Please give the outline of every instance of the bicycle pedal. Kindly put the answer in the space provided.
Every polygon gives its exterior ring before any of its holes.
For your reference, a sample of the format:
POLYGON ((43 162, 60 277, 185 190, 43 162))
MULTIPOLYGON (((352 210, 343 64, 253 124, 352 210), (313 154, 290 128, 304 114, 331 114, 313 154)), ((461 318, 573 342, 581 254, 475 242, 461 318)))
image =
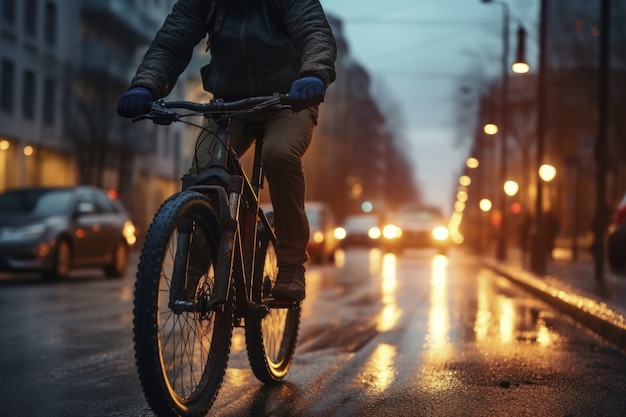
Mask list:
POLYGON ((271 309, 300 309, 302 302, 303 301, 289 301, 275 300, 270 298, 270 299, 265 300, 265 304, 271 309))

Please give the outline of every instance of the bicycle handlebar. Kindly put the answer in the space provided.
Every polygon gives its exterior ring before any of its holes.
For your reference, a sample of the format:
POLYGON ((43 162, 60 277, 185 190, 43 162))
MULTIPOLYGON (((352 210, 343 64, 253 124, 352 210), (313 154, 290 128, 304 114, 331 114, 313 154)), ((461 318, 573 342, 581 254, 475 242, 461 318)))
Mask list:
POLYGON ((286 94, 275 94, 271 96, 262 96, 250 97, 234 101, 226 102, 221 99, 214 99, 206 103, 201 103, 186 101, 172 101, 168 102, 161 99, 155 101, 148 104, 148 112, 133 119, 133 122, 146 119, 152 120, 155 124, 168 125, 179 119, 181 115, 170 109, 184 109, 199 113, 209 114, 226 113, 235 113, 239 111, 250 110, 257 111, 276 106, 290 104, 292 99, 286 94))

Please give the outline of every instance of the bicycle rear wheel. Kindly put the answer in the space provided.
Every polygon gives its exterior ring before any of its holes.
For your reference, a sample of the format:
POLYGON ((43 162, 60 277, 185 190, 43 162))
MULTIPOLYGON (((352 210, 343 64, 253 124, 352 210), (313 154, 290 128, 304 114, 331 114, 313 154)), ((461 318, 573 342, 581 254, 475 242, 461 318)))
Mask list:
MULTIPOLYGON (((246 343, 249 361, 254 374, 261 382, 270 383, 280 381, 287 375, 293 359, 298 335, 300 320, 300 308, 270 308, 266 315, 255 315, 246 317, 245 324, 246 343)), ((264 297, 268 296, 275 282, 278 269, 278 265, 271 234, 261 226, 258 234, 259 238, 256 255, 255 278, 253 282, 252 295, 254 302, 261 303, 264 297)), ((272 220, 271 214, 267 217, 272 220)))
POLYGON ((171 196, 158 210, 147 233, 139 262, 134 296, 133 325, 136 363, 140 380, 146 399, 157 416, 204 416, 213 404, 223 380, 227 364, 233 327, 233 308, 232 297, 221 312, 212 311, 206 306, 215 284, 214 265, 219 244, 220 232, 217 217, 208 199, 198 192, 186 191, 171 196))

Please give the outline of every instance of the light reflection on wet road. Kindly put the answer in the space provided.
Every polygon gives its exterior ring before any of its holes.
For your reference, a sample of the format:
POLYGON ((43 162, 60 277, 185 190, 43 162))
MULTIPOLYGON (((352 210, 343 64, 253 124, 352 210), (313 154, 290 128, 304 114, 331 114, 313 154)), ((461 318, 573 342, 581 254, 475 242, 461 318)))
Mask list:
MULTIPOLYGON (((303 310, 299 341, 292 369, 285 382, 265 387, 256 380, 248 367, 243 330, 236 328, 225 382, 212 411, 213 416, 502 416, 626 415, 626 400, 622 399, 626 381, 626 357, 506 280, 480 267, 462 252, 453 252, 449 258, 429 251, 412 251, 398 257, 375 250, 355 249, 337 256, 336 265, 309 265, 307 272, 307 298, 303 310)), ((56 284, 45 284, 35 280, 8 283, 0 281, 0 312, 3 318, 0 339, 0 369, 4 385, 0 398, 7 415, 150 416, 135 375, 131 336, 133 277, 113 282, 96 275, 80 277, 56 284)))

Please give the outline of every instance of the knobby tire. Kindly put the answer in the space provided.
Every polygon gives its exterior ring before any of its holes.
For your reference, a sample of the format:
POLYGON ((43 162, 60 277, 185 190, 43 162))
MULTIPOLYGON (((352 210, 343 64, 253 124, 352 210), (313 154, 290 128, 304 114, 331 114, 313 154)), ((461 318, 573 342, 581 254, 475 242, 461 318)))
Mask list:
MULTIPOLYGON (((281 380, 288 374, 293 358, 297 341, 300 321, 300 308, 270 308, 266 316, 254 315, 245 319, 245 332, 248 357, 251 368, 256 378, 265 383, 273 383, 281 380)), ((258 239, 255 263, 255 276, 252 287, 252 299, 257 303, 261 303, 268 295, 275 282, 278 269, 278 265, 271 235, 261 224, 258 231, 258 239)), ((268 217, 271 222, 273 218, 271 212, 268 217)))
POLYGON ((233 297, 226 304, 222 312, 215 312, 203 307, 210 297, 215 280, 213 270, 220 238, 218 219, 208 199, 202 194, 191 191, 183 191, 172 196, 162 204, 149 227, 142 250, 138 267, 134 296, 133 325, 136 363, 141 384, 147 401, 157 416, 173 416, 198 417, 206 415, 213 404, 223 381, 230 351, 230 345, 233 328, 233 297), (201 250, 205 255, 201 264, 202 274, 192 271, 199 266, 188 260, 200 258, 186 255, 186 248, 192 252, 201 241, 201 250), (187 306, 181 309, 176 303, 172 304, 173 298, 187 306))

